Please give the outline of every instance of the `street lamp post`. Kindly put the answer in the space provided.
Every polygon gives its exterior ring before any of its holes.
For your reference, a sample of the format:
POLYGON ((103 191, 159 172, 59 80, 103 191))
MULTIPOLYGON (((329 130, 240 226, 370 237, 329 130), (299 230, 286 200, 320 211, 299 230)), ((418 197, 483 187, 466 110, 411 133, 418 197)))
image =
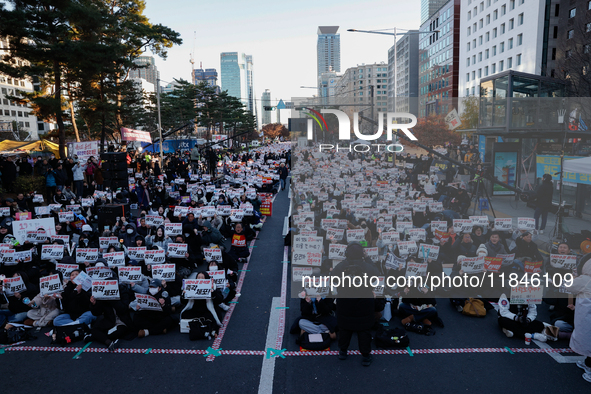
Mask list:
POLYGON ((162 135, 161 120, 160 99, 160 80, 158 77, 157 82, 156 91, 157 101, 158 123, 159 140, 160 158, 160 164, 161 170, 163 167, 163 156, 162 135))
MULTIPOLYGON (((397 27, 393 27, 393 33, 389 32, 374 30, 368 30, 349 29, 346 31, 352 32, 356 32, 373 34, 388 35, 394 36, 394 92, 393 96, 395 109, 397 106, 397 71, 398 67, 397 56, 397 35, 416 34, 424 34, 437 33, 441 30, 431 30, 422 32, 420 31, 409 31, 406 29, 398 29, 397 27), (398 30, 407 30, 404 32, 399 33, 398 30)), ((396 155, 397 154, 393 153, 393 162, 396 166, 396 155)), ((371 103, 373 104, 373 98, 371 103)))

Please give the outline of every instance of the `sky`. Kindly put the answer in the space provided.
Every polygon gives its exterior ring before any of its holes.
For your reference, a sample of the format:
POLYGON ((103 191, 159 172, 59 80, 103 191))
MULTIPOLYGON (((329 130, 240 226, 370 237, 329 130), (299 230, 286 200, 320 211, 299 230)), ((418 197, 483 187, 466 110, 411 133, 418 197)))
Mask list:
POLYGON ((290 101, 291 97, 309 97, 317 92, 312 89, 301 89, 300 86, 316 86, 316 47, 318 26, 339 26, 341 49, 341 74, 348 68, 362 64, 387 63, 387 52, 394 42, 393 36, 347 32, 351 28, 366 30, 397 29, 418 29, 420 22, 420 0, 371 0, 367 1, 339 0, 260 1, 228 0, 209 1, 179 0, 146 0, 145 14, 153 24, 162 24, 180 33, 184 43, 168 50, 167 59, 155 58, 163 85, 174 78, 191 80, 191 69, 190 56, 194 49, 195 68, 216 68, 218 72, 218 84, 221 85, 220 52, 242 52, 253 55, 255 97, 259 100, 263 91, 269 88, 272 100, 290 101))

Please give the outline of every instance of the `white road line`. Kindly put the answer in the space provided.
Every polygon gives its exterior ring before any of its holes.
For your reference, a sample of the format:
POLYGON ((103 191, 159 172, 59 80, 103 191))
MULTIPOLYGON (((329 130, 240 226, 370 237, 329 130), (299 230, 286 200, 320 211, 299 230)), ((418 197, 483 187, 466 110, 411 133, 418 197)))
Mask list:
MULTIPOLYGON (((584 360, 586 358, 583 356, 564 356, 558 353, 548 352, 547 354, 551 357, 557 362, 562 364, 563 363, 576 363, 576 362, 584 360)), ((532 341, 542 349, 552 349, 552 347, 546 343, 535 340, 532 341)))
MULTIPOLYGON (((280 297, 274 297, 272 301, 265 347, 265 350, 271 348, 275 348, 280 323, 279 320, 280 309, 276 309, 281 306, 281 301, 280 297)), ((258 394, 273 394, 273 386, 275 363, 276 357, 265 358, 263 359, 258 394)))

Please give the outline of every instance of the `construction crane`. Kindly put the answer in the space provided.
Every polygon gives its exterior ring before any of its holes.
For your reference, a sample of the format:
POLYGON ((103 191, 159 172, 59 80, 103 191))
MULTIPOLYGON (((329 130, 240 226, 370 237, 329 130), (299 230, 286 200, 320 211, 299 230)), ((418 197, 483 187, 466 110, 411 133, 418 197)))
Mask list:
POLYGON ((194 31, 193 49, 190 55, 190 62, 192 66, 191 73, 192 80, 193 84, 195 84, 194 67, 195 62, 194 57, 195 51, 196 35, 196 31, 194 31))

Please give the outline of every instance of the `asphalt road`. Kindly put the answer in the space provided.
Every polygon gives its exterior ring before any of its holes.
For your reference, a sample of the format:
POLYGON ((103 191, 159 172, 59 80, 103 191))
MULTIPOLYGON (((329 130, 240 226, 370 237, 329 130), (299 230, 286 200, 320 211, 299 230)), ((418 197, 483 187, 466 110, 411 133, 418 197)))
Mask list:
MULTIPOLYGON (((241 293, 220 346, 224 351, 258 351, 256 355, 238 355, 222 354, 209 363, 202 354, 123 353, 96 353, 91 350, 102 345, 90 344, 90 350, 73 359, 77 352, 52 350, 39 351, 0 350, 1 392, 36 393, 172 392, 179 393, 259 393, 260 376, 265 354, 272 299, 280 296, 283 253, 283 220, 288 211, 287 192, 281 192, 275 200, 272 216, 268 218, 255 244, 241 293)), ((443 393, 474 392, 482 393, 545 392, 590 393, 591 384, 581 379, 582 371, 572 363, 559 363, 546 353, 501 353, 475 352, 474 353, 375 355, 373 364, 368 368, 360 366, 361 356, 351 354, 345 362, 332 355, 277 357, 275 361, 272 393, 320 392, 324 393, 378 391, 391 392, 402 390, 409 392, 432 391, 443 393)), ((481 320, 460 315, 445 300, 439 300, 438 310, 446 325, 430 337, 410 333, 410 349, 506 348, 526 348, 522 340, 506 338, 498 328, 495 315, 491 312, 481 320)), ((205 350, 212 345, 211 341, 191 341, 177 330, 168 334, 121 342, 121 349, 166 349, 205 350)), ((290 351, 299 350, 289 330, 291 323, 299 314, 299 299, 287 299, 286 326, 283 347, 290 351)), ((36 340, 30 341, 25 345, 43 347, 49 346, 50 339, 41 334, 36 340)), ((548 310, 542 305, 538 314, 542 320, 548 321, 548 310)), ((556 348, 567 348, 569 343, 560 341, 549 345, 556 348)), ((395 326, 398 321, 395 316, 389 326, 395 326)), ((356 338, 350 347, 356 350, 356 338)), ((527 348, 539 349, 535 343, 527 348)), ((71 347, 82 347, 80 341, 71 347)), ((334 342, 331 350, 338 350, 334 342)))

